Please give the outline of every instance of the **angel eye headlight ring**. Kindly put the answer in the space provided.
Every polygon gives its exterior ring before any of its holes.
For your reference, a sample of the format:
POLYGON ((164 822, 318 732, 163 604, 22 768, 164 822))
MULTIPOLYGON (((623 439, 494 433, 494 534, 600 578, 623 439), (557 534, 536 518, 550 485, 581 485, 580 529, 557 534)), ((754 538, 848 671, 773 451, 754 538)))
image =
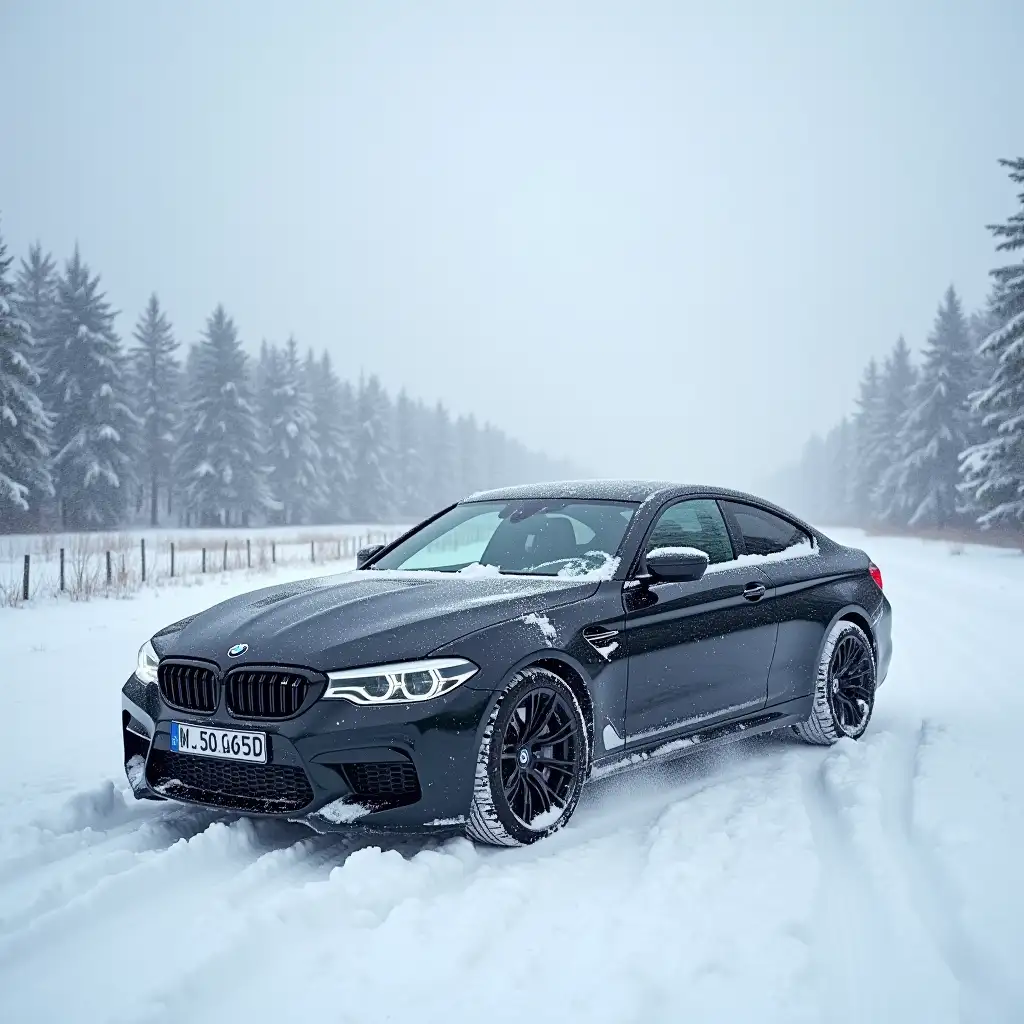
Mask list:
POLYGON ((479 671, 478 666, 468 660, 459 658, 429 658, 416 661, 401 662, 329 672, 325 699, 344 699, 356 704, 377 706, 419 702, 436 698, 452 691, 479 671))

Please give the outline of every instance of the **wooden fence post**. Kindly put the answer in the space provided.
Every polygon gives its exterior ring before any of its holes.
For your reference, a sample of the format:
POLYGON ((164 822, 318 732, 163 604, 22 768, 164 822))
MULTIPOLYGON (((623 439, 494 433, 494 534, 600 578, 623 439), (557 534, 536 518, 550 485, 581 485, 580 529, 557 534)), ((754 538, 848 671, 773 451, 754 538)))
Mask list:
POLYGON ((251 569, 251 540, 247 537, 246 544, 247 568, 251 569))
POLYGON ((202 561, 201 570, 205 575, 206 569, 206 549, 204 546, 202 549, 202 561))
POLYGON ((272 540, 271 544, 272 554, 272 563, 276 563, 276 542, 272 540))
POLYGON ((224 543, 223 554, 223 564, 222 571, 227 571, 228 555, 228 542, 226 539, 224 543))
POLYGON ((140 542, 141 556, 141 582, 146 583, 146 562, 145 539, 141 538, 140 542))
POLYGON ((311 552, 311 562, 315 562, 315 541, 311 540, 310 544, 311 552))
POLYGON ((25 601, 29 600, 30 578, 30 555, 25 553, 24 560, 23 577, 22 596, 25 601))
POLYGON ((60 592, 65 592, 65 549, 62 547, 59 554, 59 572, 60 570, 59 582, 60 592))
POLYGON ((105 554, 106 566, 106 582, 108 587, 112 584, 112 564, 111 553, 108 549, 105 554))
POLYGON ((175 574, 175 545, 173 540, 170 545, 170 577, 173 578, 175 574))

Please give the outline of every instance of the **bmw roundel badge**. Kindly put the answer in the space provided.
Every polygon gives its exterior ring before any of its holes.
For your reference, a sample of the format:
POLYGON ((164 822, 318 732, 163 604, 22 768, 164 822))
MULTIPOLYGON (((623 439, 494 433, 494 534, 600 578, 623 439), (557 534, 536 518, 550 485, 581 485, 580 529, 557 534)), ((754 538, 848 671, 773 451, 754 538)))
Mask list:
POLYGON ((227 652, 228 656, 233 658, 238 657, 245 653, 248 649, 248 645, 244 643, 233 645, 227 652))

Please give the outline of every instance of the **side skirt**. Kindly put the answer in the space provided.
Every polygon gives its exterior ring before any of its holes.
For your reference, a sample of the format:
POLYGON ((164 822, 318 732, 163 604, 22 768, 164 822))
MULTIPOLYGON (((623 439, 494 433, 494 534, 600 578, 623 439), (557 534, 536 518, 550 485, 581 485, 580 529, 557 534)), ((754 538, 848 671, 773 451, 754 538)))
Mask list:
POLYGON ((594 764, 589 779, 601 779, 655 760, 673 760, 698 750, 715 747, 751 736, 770 732, 806 721, 809 711, 809 697, 801 697, 757 712, 747 716, 672 739, 662 739, 626 748, 616 756, 594 764))

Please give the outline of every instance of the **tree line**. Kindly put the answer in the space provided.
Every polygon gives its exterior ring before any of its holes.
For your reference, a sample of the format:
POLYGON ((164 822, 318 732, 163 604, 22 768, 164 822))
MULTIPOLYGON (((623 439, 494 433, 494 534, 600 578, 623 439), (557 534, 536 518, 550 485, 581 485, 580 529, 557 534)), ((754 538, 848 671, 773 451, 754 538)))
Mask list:
MULTIPOLYGON (((881 366, 872 359, 864 370, 854 411, 839 421, 824 437, 814 436, 806 445, 799 462, 778 481, 776 490, 809 518, 826 523, 936 530, 980 528, 1024 534, 1024 262, 1010 258, 991 271, 993 286, 984 308, 966 315, 956 290, 950 285, 939 305, 933 327, 916 362, 901 336, 881 366)), ((1018 196, 1018 209, 1003 224, 990 225, 1000 255, 1024 250, 1024 190, 1018 196)), ((1024 160, 1001 160, 1014 184, 1024 185, 1024 160)))
POLYGON ((406 521, 417 519, 472 491, 512 483, 574 475, 569 464, 533 451, 495 427, 401 392, 393 398, 374 374, 351 381, 340 376, 327 352, 302 351, 293 337, 282 346, 263 342, 257 359, 247 354, 235 323, 221 305, 212 312, 201 335, 185 352, 155 293, 149 300, 126 346, 116 331, 116 315, 77 247, 61 270, 39 244, 33 245, 15 270, 0 236, 0 532, 52 529, 106 529, 141 522, 204 526, 406 521))

